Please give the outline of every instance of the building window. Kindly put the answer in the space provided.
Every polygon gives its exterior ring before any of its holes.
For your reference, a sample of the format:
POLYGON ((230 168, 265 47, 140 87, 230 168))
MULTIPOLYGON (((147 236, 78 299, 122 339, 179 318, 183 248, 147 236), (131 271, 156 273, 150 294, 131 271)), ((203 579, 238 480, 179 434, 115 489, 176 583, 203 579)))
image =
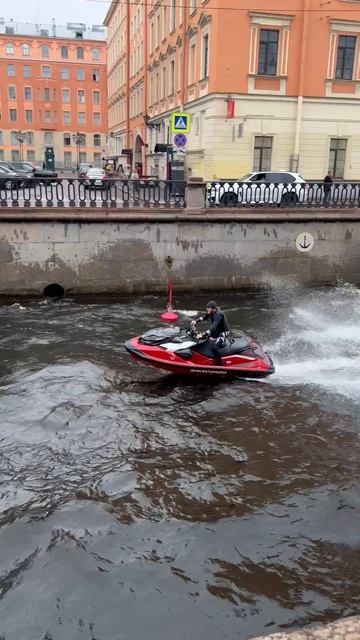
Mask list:
POLYGON ((93 125, 98 126, 101 124, 101 116, 99 112, 94 112, 93 115, 93 125))
POLYGON ((202 79, 204 79, 208 77, 208 73, 209 51, 209 34, 205 34, 202 39, 202 79))
POLYGON ((78 112, 77 117, 78 115, 78 124, 81 125, 85 125, 86 123, 86 121, 85 112, 78 112))
POLYGON ((92 50, 92 60, 100 60, 100 50, 95 48, 95 49, 92 50))
POLYGON ((42 66, 41 69, 41 77, 46 78, 50 78, 51 76, 51 67, 49 66, 42 66))
POLYGON ((63 124, 70 124, 71 122, 71 115, 69 111, 63 111, 63 124))
POLYGON ((80 165, 81 164, 86 164, 87 162, 87 153, 83 151, 80 151, 79 156, 80 165))
POLYGON ((84 58, 84 49, 81 47, 77 47, 76 52, 78 61, 79 60, 83 60, 84 58))
POLYGON ((35 151, 33 150, 27 150, 27 161, 32 162, 36 161, 35 160, 35 151))
POLYGON ((26 86, 24 88, 24 100, 27 101, 32 101, 32 87, 26 86))
POLYGON ((45 113, 45 123, 51 123, 51 112, 50 110, 46 110, 45 113))
POLYGON ((174 94, 175 88, 175 61, 171 59, 169 69, 169 93, 170 95, 174 94))
POLYGON ((76 79, 80 81, 86 80, 85 79, 85 70, 82 68, 78 68, 76 74, 76 79))
POLYGON ((70 89, 67 89, 63 88, 62 91, 62 102, 65 103, 70 103, 70 89))
POLYGON ((44 57, 49 57, 49 46, 47 45, 41 45, 41 57, 46 58, 44 57))
POLYGON ((72 155, 71 151, 68 151, 64 152, 64 168, 69 169, 73 168, 72 167, 72 155))
POLYGON ((171 0, 170 9, 170 32, 174 31, 175 30, 176 16, 176 0, 171 0))
POLYGON ((30 49, 29 44, 25 43, 22 46, 22 55, 25 56, 29 56, 30 54, 30 49))
POLYGON ((93 104, 100 104, 100 91, 93 91, 93 104))
POLYGON ((195 80, 195 54, 196 52, 195 47, 195 43, 194 43, 190 45, 189 52, 189 59, 188 76, 188 80, 189 84, 192 84, 195 80))
POLYGON ((28 65, 24 65, 23 68, 23 77, 31 77, 31 67, 28 65))
POLYGON ((101 135, 99 134, 94 134, 93 139, 93 146, 96 147, 100 147, 101 145, 101 135))
POLYGON ((15 66, 12 64, 8 64, 7 67, 7 75, 8 77, 15 76, 15 66))
POLYGON ((272 145, 273 137, 261 136, 255 136, 254 154, 253 171, 270 171, 271 167, 272 145))
POLYGON ((17 131, 11 131, 10 134, 10 143, 11 145, 15 145, 18 144, 17 135, 17 131))
POLYGON ((69 69, 63 67, 61 70, 61 79, 66 80, 68 80, 70 76, 69 71, 69 69))
POLYGON ((33 121, 33 112, 34 111, 26 109, 28 110, 25 110, 25 119, 26 123, 31 124, 33 121))
POLYGON ((8 42, 6 45, 6 54, 9 55, 13 55, 14 51, 14 47, 12 43, 8 42))
POLYGON ((12 86, 8 86, 8 99, 11 100, 15 100, 16 98, 16 87, 11 85, 12 86))
POLYGON ((355 55, 356 43, 356 37, 352 36, 339 36, 338 47, 337 51, 336 72, 336 79, 349 80, 353 79, 353 72, 355 55))
POLYGON ((98 167, 101 167, 101 153, 94 153, 94 165, 98 167))
POLYGON ((49 102, 50 100, 50 88, 46 87, 45 89, 44 87, 44 100, 45 102, 49 102))
POLYGON ((92 76, 93 81, 99 81, 100 79, 100 73, 99 69, 93 69, 92 76))
POLYGON ((45 145, 52 145, 53 143, 53 133, 50 131, 46 131, 44 134, 44 141, 45 145))
POLYGON ((26 131, 26 140, 25 144, 29 145, 33 145, 34 143, 34 135, 32 131, 28 131, 27 133, 26 131))
POLYGON ((276 30, 260 29, 259 57, 258 66, 258 74, 263 75, 276 75, 277 71, 278 48, 279 44, 279 31, 276 30))
POLYGON ((60 50, 61 54, 61 58, 64 59, 68 59, 68 47, 66 46, 61 46, 60 50))
POLYGON ((189 9, 190 15, 194 13, 196 9, 196 0, 190 0, 189 5, 189 9))
POLYGON ((4 159, 4 151, 2 148, 0 151, 0 161, 3 161, 4 159))
POLYGON ((344 178, 345 164, 346 154, 347 140, 343 139, 333 138, 330 142, 329 167, 328 165, 329 173, 335 178, 344 178))
POLYGON ((71 135, 69 133, 65 133, 64 136, 64 146, 71 146, 71 135))
POLYGON ((17 120, 17 109, 10 109, 9 112, 10 121, 12 122, 16 122, 17 120))
POLYGON ((3 145, 3 133, 0 129, 0 145, 3 145))
POLYGON ((20 160, 20 155, 19 150, 12 150, 11 153, 11 162, 19 162, 20 160))
POLYGON ((85 91, 83 90, 78 90, 77 93, 77 103, 80 104, 85 104, 85 91))

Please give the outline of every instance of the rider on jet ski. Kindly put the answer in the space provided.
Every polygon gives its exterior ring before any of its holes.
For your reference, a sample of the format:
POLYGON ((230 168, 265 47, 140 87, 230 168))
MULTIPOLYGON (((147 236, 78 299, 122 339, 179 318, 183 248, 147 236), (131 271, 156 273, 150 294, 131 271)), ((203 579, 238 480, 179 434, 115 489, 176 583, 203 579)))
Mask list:
POLYGON ((226 342, 226 338, 229 334, 230 330, 225 314, 220 309, 215 301, 211 300, 206 304, 206 313, 195 320, 191 321, 191 325, 195 327, 197 323, 210 319, 211 321, 211 328, 206 331, 205 334, 197 334, 198 338, 206 334, 211 342, 213 355, 216 360, 217 366, 222 366, 221 355, 219 349, 223 348, 226 342))

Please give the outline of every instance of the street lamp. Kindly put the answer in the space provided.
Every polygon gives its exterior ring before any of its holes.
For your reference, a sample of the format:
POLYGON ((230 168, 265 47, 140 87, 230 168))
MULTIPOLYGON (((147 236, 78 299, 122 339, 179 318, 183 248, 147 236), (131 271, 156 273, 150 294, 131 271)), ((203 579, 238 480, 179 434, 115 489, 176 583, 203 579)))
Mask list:
POLYGON ((19 130, 15 132, 15 136, 16 138, 19 143, 19 159, 21 163, 23 160, 23 144, 26 138, 26 133, 21 131, 22 130, 19 130))
POLYGON ((77 133, 72 135, 73 140, 75 144, 77 147, 77 169, 79 172, 80 164, 80 149, 81 145, 83 142, 83 134, 82 134, 78 132, 77 133))

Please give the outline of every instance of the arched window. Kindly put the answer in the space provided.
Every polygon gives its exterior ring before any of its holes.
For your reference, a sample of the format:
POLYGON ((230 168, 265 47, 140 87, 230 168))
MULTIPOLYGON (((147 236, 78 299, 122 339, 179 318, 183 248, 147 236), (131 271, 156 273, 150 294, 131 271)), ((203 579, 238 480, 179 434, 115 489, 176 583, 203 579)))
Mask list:
POLYGON ((14 48, 13 43, 9 42, 6 45, 6 54, 9 55, 13 55, 14 51, 14 48))
POLYGON ((30 54, 30 49, 29 44, 25 43, 22 46, 22 55, 25 56, 29 56, 30 54))

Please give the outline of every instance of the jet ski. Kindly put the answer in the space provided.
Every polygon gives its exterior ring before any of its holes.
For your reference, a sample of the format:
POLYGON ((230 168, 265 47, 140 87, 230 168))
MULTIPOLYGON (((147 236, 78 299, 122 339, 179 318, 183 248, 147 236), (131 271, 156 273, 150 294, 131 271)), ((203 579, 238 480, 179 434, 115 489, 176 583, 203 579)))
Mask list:
POLYGON ((222 358, 222 365, 218 366, 213 356, 212 347, 207 335, 201 337, 193 330, 188 330, 175 326, 152 329, 140 336, 132 338, 125 343, 125 349, 135 360, 147 365, 177 374, 182 374, 190 376, 226 377, 263 378, 272 374, 275 370, 271 356, 264 351, 262 347, 251 338, 243 334, 237 337, 228 337, 223 348, 219 350, 222 358))

